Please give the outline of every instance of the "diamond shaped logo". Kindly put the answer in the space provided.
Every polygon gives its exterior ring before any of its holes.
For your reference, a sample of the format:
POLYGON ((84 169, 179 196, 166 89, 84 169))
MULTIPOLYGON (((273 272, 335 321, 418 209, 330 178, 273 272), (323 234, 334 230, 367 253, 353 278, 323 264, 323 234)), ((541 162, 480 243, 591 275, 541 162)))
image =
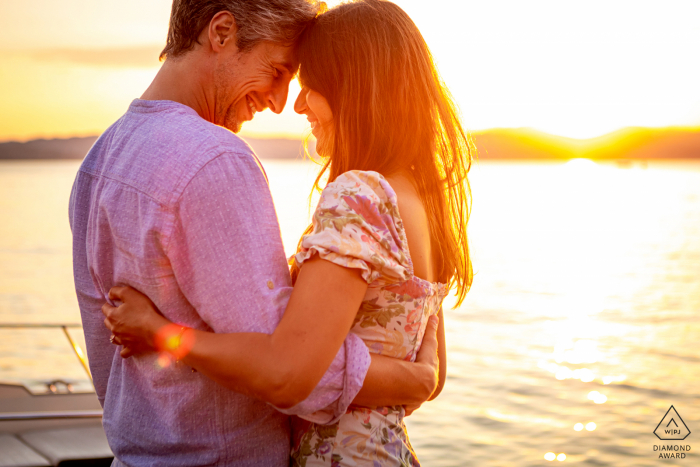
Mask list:
POLYGON ((690 431, 676 410, 673 405, 672 405, 662 419, 654 431, 654 434, 661 440, 684 440, 690 433, 690 431))

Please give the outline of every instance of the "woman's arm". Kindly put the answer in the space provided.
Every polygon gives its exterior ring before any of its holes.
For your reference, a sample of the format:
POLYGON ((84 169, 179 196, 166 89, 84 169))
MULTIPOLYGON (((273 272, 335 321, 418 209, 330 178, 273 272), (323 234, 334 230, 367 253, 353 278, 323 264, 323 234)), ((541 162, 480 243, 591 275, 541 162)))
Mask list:
POLYGON ((218 334, 192 330, 186 332, 194 333, 194 346, 182 361, 211 379, 231 389, 265 401, 281 408, 290 408, 303 400, 310 394, 332 362, 348 333, 367 289, 367 284, 361 277, 359 271, 342 267, 317 257, 306 262, 300 273, 283 317, 272 335, 257 333, 218 334))
MULTIPOLYGON (((358 271, 342 267, 315 257, 306 262, 299 275, 283 318, 273 334, 251 333, 218 334, 188 329, 184 331, 186 339, 193 341, 191 349, 181 360, 211 379, 233 390, 258 398, 281 408, 289 408, 304 400, 319 382, 338 351, 351 327, 367 288, 358 271)), ((428 398, 436 384, 436 363, 426 356, 421 362, 410 364, 398 361, 373 360, 367 383, 378 382, 380 386, 365 392, 366 405, 378 406, 387 392, 393 389, 396 397, 390 405, 408 404, 428 398), (395 381, 397 387, 390 388, 381 381, 383 377, 395 381)), ((152 345, 158 330, 169 323, 164 317, 144 314, 143 309, 149 306, 142 302, 148 298, 129 288, 115 288, 113 297, 126 302, 117 309, 108 305, 102 308, 107 316, 105 323, 127 348, 122 351, 122 357, 130 354, 130 346, 141 338, 152 345)))

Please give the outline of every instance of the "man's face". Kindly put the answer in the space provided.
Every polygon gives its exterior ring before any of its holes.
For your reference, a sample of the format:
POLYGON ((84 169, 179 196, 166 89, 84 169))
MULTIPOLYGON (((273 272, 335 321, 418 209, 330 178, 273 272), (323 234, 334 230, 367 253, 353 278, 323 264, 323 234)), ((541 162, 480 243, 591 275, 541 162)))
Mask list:
POLYGON ((298 67, 293 47, 269 42, 262 42, 246 53, 235 52, 227 59, 220 61, 215 71, 216 103, 215 123, 236 132, 240 131, 243 122, 252 120, 254 114, 268 108, 278 114, 282 112, 286 103, 289 84, 298 67))

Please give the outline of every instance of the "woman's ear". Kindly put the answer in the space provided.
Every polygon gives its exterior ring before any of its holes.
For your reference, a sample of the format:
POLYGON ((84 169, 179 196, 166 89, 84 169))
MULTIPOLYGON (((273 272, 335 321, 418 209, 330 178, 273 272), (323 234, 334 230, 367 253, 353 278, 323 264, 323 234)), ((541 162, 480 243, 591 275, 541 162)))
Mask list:
POLYGON ((211 48, 215 52, 220 52, 229 47, 237 48, 236 43, 237 28, 234 16, 230 12, 222 11, 215 15, 210 22, 208 30, 208 37, 211 48))

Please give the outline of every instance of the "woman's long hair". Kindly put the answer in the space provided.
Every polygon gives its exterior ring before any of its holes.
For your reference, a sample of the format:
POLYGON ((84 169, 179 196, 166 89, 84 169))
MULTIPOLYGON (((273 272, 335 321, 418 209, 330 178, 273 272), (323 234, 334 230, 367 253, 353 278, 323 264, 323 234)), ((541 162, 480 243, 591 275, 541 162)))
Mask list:
MULTIPOLYGON (((467 225, 471 201, 467 174, 471 165, 473 145, 461 125, 456 107, 436 68, 431 54, 420 32, 406 13, 394 3, 382 0, 357 0, 334 8, 319 16, 300 38, 298 52, 301 65, 299 77, 301 84, 318 92, 326 98, 333 113, 333 134, 319 151, 326 161, 314 185, 317 189, 324 173, 329 170, 329 181, 350 170, 375 171, 385 175, 400 173, 410 174, 429 219, 432 249, 437 255, 435 266, 438 280, 457 290, 458 306, 464 299, 470 287, 473 275, 467 239, 467 225)), ((292 274, 295 280, 299 268, 293 263, 292 274)))

